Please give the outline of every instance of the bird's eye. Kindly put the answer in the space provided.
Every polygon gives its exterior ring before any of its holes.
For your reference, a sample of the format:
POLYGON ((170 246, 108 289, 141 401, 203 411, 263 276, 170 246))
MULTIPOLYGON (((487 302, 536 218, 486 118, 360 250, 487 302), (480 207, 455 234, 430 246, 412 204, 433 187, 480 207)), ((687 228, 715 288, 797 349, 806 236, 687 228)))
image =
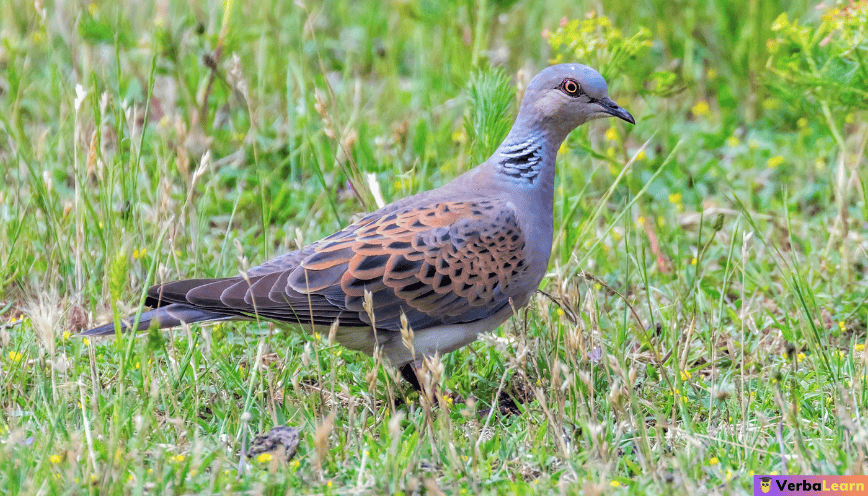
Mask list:
POLYGON ((561 90, 569 96, 573 97, 577 97, 582 94, 581 87, 578 82, 570 78, 568 78, 563 80, 561 84, 561 90))

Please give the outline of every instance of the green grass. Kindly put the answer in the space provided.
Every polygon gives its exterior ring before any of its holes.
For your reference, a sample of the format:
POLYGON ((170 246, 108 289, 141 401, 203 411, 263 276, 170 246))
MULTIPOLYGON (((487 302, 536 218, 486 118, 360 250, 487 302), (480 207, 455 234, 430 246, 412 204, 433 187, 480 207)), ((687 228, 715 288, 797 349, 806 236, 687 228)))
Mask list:
POLYGON ((220 492, 389 493, 749 493, 753 474, 859 474, 868 472, 866 342, 868 286, 868 200, 865 150, 868 43, 858 26, 868 7, 829 13, 802 2, 706 2, 703 7, 657 0, 598 2, 397 1, 146 3, 44 4, 0 2, 0 412, 0 485, 6 493, 132 494, 220 492), (476 164, 503 129, 487 112, 515 112, 494 65, 520 87, 552 58, 575 61, 576 47, 551 50, 542 30, 558 33, 561 18, 585 20, 587 12, 597 12, 584 35, 602 44, 580 60, 606 69, 612 97, 637 117, 636 126, 599 120, 571 134, 559 159, 555 250, 543 287, 560 305, 541 295, 491 337, 443 358, 441 407, 409 391, 390 368, 314 336, 255 324, 228 324, 89 343, 72 336, 79 330, 139 311, 144 288, 163 279, 224 276, 335 231, 375 205, 366 177, 373 173, 387 202, 442 184, 476 164), (240 458, 254 436, 277 424, 302 428, 299 456, 288 465, 240 458), (516 415, 489 414, 498 394, 530 398, 516 415), (784 11, 807 31, 780 23, 784 11), (597 23, 602 15, 622 36, 597 23), (388 399, 407 398, 398 409, 388 399))

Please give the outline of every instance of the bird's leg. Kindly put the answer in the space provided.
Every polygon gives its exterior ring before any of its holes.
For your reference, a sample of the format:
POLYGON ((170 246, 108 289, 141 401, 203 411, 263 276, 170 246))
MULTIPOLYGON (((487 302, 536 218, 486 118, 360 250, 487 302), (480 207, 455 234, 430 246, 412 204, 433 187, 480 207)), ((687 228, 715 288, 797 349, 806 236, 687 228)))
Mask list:
MULTIPOLYGON (((399 370, 404 380, 412 386, 415 392, 421 396, 423 393, 418 376, 416 372, 416 367, 414 363, 410 362, 399 367, 399 370)), ((394 399, 394 408, 399 408, 405 405, 408 392, 394 399)))
POLYGON ((422 388, 417 374, 416 369, 414 362, 410 362, 403 365, 399 369, 403 378, 412 386, 415 391, 421 394, 422 392, 422 388))
MULTIPOLYGON (((426 394, 419 379, 418 371, 420 366, 419 362, 410 362, 400 367, 399 369, 403 377, 421 397, 426 394)), ((444 393, 448 398, 448 404, 443 402, 443 397, 435 393, 432 395, 436 398, 435 404, 447 407, 453 403, 464 403, 464 401, 461 397, 454 394, 444 393)))

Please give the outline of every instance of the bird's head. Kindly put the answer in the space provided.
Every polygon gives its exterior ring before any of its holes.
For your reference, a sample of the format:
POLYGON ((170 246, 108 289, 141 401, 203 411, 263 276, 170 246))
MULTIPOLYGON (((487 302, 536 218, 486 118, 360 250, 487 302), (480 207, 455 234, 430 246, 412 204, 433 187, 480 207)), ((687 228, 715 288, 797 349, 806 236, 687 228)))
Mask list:
POLYGON ((523 117, 566 135, 573 129, 586 122, 600 118, 614 116, 635 125, 633 116, 609 98, 606 80, 595 70, 582 64, 561 64, 548 67, 533 78, 526 89, 519 114, 519 119, 523 117))

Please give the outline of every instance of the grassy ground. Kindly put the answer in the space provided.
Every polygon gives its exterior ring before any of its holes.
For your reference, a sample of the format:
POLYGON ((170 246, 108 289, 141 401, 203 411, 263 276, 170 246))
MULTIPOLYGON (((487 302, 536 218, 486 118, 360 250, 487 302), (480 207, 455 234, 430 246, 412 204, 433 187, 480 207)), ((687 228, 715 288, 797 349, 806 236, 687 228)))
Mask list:
POLYGON ((868 381, 865 351, 868 289, 866 166, 868 78, 867 4, 816 7, 800 2, 706 2, 700 6, 656 0, 597 2, 376 1, 292 2, 24 2, 0 2, 0 383, 0 486, 8 493, 134 494, 219 492, 390 493, 743 493, 752 491, 752 474, 855 474, 868 472, 868 381), (552 59, 587 62, 605 71, 613 98, 638 118, 635 127, 600 120, 572 134, 559 158, 555 250, 543 289, 561 304, 541 295, 489 339, 442 358, 440 408, 406 389, 390 368, 317 337, 249 323, 176 330, 172 340, 159 335, 93 342, 72 337, 83 328, 136 312, 145 287, 163 279, 222 276, 332 232, 375 205, 369 173, 387 202, 441 184, 483 159, 503 130, 482 116, 515 108, 513 90, 502 92, 504 76, 519 87, 552 59), (303 429, 298 457, 285 466, 264 457, 242 462, 253 436, 279 424, 303 429), (503 415, 489 406, 510 395, 524 401, 515 415, 503 415), (407 399, 396 409, 388 399, 407 399))

